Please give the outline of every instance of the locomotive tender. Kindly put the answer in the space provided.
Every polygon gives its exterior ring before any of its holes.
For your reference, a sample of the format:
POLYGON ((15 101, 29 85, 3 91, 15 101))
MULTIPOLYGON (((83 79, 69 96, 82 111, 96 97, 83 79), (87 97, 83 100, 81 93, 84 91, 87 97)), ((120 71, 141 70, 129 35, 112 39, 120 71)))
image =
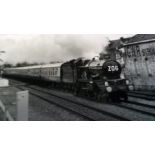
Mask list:
POLYGON ((75 59, 64 63, 60 63, 44 65, 33 66, 13 68, 5 68, 3 72, 3 75, 7 77, 11 77, 21 79, 25 79, 33 81, 45 82, 45 81, 49 83, 50 85, 72 90, 76 94, 82 93, 86 95, 94 96, 99 100, 107 99, 111 98, 113 100, 118 100, 121 98, 127 100, 127 93, 128 89, 133 90, 133 86, 131 85, 130 84, 128 80, 126 80, 122 72, 122 68, 121 66, 117 61, 109 59, 106 58, 102 60, 94 58, 92 60, 88 60, 81 58, 77 59, 75 59))

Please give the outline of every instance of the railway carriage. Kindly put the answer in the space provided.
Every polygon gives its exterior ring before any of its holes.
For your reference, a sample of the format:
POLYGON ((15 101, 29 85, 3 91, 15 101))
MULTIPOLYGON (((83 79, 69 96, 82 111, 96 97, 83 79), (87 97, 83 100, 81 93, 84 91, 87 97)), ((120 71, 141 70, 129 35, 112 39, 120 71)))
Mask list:
POLYGON ((15 76, 13 77, 19 76, 17 77, 22 76, 25 74, 26 74, 24 69, 18 68, 7 68, 9 69, 4 69, 3 73, 4 72, 3 74, 6 76, 15 76))
POLYGON ((40 69, 40 78, 46 81, 48 81, 60 83, 61 81, 61 67, 62 63, 58 63, 54 64, 42 65, 40 69))
POLYGON ((29 66, 27 67, 22 67, 12 68, 4 69, 4 73, 2 73, 6 76, 12 76, 25 79, 31 78, 32 80, 37 79, 40 77, 40 70, 41 66, 29 66))
POLYGON ((23 68, 25 69, 26 78, 27 77, 34 79, 39 79, 40 77, 40 70, 41 66, 29 66, 31 67, 27 67, 23 68))

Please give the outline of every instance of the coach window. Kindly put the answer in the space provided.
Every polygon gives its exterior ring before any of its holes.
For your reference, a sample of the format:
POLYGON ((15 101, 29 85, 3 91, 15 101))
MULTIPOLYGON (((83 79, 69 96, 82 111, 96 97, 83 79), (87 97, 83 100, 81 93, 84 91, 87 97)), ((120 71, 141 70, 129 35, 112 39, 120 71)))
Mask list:
POLYGON ((57 72, 55 69, 55 74, 56 76, 57 72))

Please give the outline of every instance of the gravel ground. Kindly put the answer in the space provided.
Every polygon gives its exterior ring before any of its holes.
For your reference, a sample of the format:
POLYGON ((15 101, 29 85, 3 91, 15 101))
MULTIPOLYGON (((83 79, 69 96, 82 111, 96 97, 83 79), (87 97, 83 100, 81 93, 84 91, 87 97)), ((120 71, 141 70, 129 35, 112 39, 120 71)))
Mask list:
POLYGON ((41 100, 34 96, 30 95, 30 99, 29 114, 29 120, 40 121, 78 121, 87 120, 83 118, 78 115, 74 114, 73 113, 63 109, 64 108, 61 108, 57 106, 51 104, 45 101, 41 100))

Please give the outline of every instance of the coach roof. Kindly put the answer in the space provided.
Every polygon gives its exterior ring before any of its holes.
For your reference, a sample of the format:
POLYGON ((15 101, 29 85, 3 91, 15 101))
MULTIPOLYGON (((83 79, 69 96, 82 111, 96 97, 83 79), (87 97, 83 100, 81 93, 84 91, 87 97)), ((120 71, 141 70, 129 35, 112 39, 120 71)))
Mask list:
POLYGON ((64 63, 55 63, 53 64, 46 64, 41 66, 41 68, 45 68, 54 67, 62 67, 60 66, 64 63))
POLYGON ((34 69, 43 68, 56 67, 62 67, 60 66, 64 63, 54 63, 56 64, 52 64, 38 65, 32 66, 20 67, 8 68, 4 68, 8 70, 15 69, 22 69, 20 70, 24 69, 22 70, 27 69, 34 69))

